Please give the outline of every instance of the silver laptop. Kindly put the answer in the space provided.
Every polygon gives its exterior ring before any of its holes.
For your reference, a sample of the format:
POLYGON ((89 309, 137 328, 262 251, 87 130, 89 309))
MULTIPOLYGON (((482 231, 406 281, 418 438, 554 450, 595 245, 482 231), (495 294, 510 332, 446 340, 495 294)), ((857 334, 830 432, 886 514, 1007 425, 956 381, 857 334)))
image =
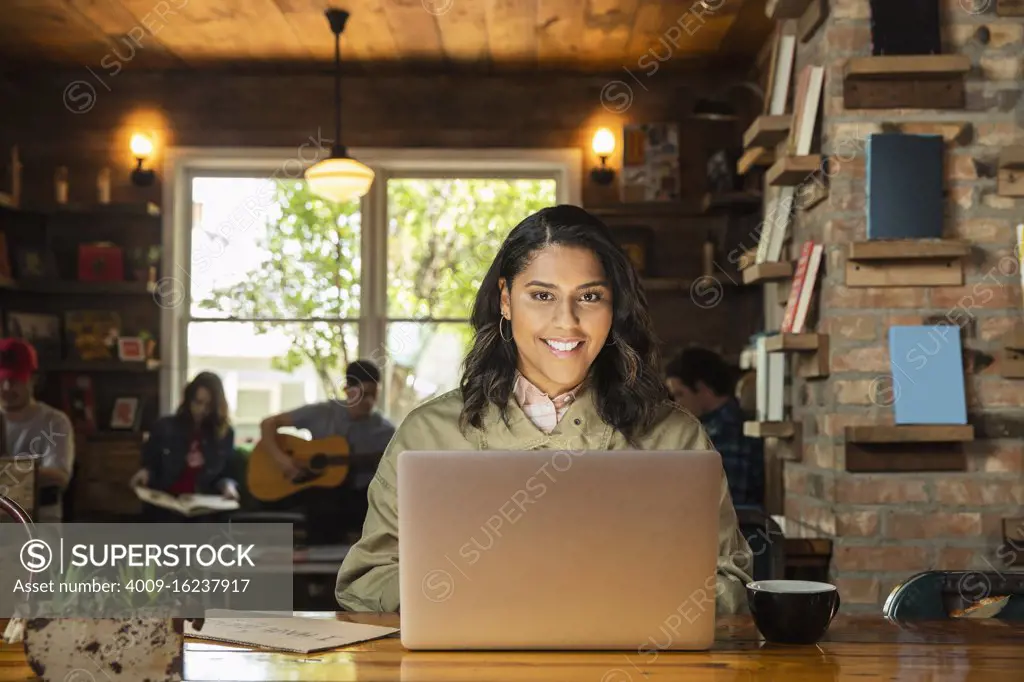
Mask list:
POLYGON ((650 652, 673 649, 702 650, 711 647, 714 637, 719 504, 723 471, 719 453, 711 451, 546 451, 413 451, 400 453, 397 460, 401 641, 407 649, 605 649, 650 652))

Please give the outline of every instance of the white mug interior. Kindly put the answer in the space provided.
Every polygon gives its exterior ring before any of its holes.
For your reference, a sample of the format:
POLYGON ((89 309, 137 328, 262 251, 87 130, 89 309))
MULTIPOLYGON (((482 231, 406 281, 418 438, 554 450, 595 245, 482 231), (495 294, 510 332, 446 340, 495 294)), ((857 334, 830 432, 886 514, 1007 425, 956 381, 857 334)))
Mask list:
POLYGON ((748 583, 747 587, 753 590, 766 592, 788 594, 808 594, 829 592, 837 589, 834 585, 827 583, 811 581, 797 580, 764 580, 748 583))

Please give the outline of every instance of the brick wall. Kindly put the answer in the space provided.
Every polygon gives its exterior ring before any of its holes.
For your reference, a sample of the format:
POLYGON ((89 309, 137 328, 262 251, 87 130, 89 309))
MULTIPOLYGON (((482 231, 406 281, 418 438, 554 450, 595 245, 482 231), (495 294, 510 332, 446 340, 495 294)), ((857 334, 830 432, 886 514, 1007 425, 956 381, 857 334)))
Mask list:
MULTIPOLYGON (((797 70, 810 63, 826 66, 821 153, 832 156, 830 198, 809 211, 797 211, 790 256, 807 238, 825 243, 827 258, 818 296, 817 332, 830 335, 831 373, 825 380, 792 380, 793 419, 802 423, 802 461, 785 463, 786 517, 810 533, 833 538, 832 576, 840 588, 845 610, 876 609, 898 581, 927 569, 1004 569, 1001 519, 1020 515, 1024 499, 1024 381, 1000 377, 999 340, 1020 318, 1021 292, 1014 252, 1013 225, 1023 217, 1024 202, 997 195, 992 170, 1002 145, 1024 142, 1024 103, 1021 99, 1024 20, 996 17, 993 3, 943 0, 944 52, 969 54, 973 67, 966 79, 967 107, 962 110, 844 110, 841 78, 847 57, 871 55, 868 0, 832 0, 830 17, 809 43, 799 43, 797 70), (866 239, 864 139, 889 123, 923 124, 912 130, 957 136, 947 143, 947 238, 970 240, 973 249, 965 264, 965 287, 847 288, 844 275, 846 242, 866 239), (894 422, 885 387, 890 378, 887 336, 891 324, 950 323, 962 327, 969 419, 976 429, 976 441, 965 444, 965 472, 857 474, 845 472, 844 426, 894 422), (986 46, 976 38, 984 26, 991 38, 986 46), (977 15, 966 10, 984 6, 988 9, 977 15)), ((922 453, 931 451, 927 444, 917 444, 922 453)))

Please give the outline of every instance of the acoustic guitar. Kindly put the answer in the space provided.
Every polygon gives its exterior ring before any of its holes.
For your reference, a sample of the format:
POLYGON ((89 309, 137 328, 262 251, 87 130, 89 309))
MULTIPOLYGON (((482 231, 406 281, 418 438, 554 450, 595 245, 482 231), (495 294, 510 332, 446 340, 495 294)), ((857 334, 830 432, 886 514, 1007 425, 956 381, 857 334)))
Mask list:
POLYGON ((302 472, 292 480, 287 476, 261 441, 250 454, 247 470, 247 484, 252 497, 264 502, 278 501, 303 490, 316 487, 333 488, 340 486, 345 480, 349 472, 351 457, 347 439, 341 436, 334 436, 313 440, 306 440, 286 434, 277 434, 277 443, 293 460, 302 472))

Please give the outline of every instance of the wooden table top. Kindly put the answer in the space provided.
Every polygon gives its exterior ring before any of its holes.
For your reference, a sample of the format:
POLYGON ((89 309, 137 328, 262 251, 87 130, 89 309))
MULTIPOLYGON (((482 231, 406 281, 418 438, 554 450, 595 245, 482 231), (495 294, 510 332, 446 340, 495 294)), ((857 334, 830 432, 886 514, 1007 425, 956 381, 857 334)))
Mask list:
MULTIPOLYGON (((909 680, 920 682, 1020 682, 1024 663, 1024 623, 992 620, 926 622, 897 625, 876 616, 837 616, 823 642, 808 646, 765 645, 748 617, 720 617, 715 647, 704 652, 407 652, 397 635, 315 655, 273 653, 187 640, 184 669, 187 680, 267 681, 272 680, 316 680, 472 682, 538 680, 565 682, 649 682, 683 680, 690 682, 800 682, 823 680, 834 682, 863 682, 867 680, 909 680)), ((0 682, 33 680, 20 646, 0 646, 0 682)), ((400 619, 394 614, 334 614, 339 619, 398 627, 400 619)))

